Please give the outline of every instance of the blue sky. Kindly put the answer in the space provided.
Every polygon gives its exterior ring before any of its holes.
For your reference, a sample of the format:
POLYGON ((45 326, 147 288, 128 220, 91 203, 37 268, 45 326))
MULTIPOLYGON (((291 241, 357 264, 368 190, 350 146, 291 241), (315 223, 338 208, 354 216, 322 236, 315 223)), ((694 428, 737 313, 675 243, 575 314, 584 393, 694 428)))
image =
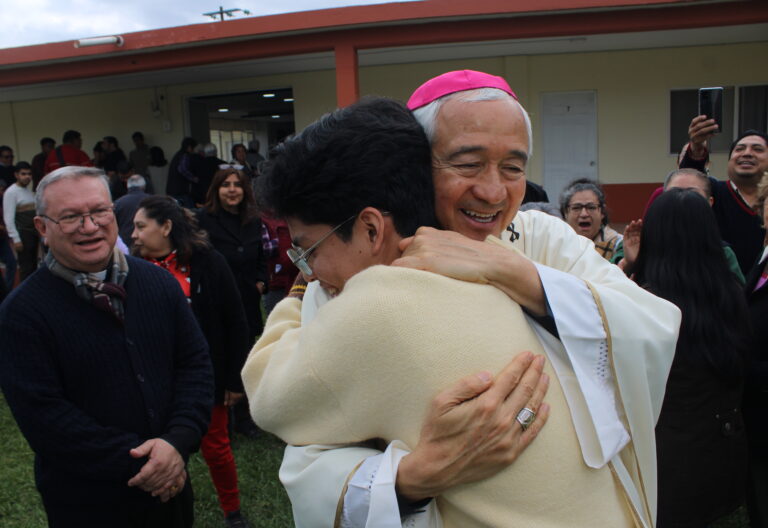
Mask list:
POLYGON ((95 36, 119 34, 157 28, 211 22, 210 18, 201 15, 206 12, 216 11, 221 4, 225 9, 238 8, 250 11, 253 17, 288 12, 357 5, 388 3, 388 0, 291 0, 289 10, 284 2, 256 0, 233 0, 224 4, 222 0, 174 0, 170 1, 156 0, 122 0, 118 2, 99 0, 0 0, 0 7, 5 23, 0 34, 0 48, 5 48, 77 39, 95 36))

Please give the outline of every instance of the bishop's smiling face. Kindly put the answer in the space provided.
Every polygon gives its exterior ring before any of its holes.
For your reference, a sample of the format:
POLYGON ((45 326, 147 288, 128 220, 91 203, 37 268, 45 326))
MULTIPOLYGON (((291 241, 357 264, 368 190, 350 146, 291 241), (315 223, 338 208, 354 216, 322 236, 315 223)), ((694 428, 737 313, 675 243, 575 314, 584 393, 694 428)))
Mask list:
POLYGON ((444 229, 453 230, 475 240, 483 240, 489 235, 499 236, 516 215, 525 193, 525 173, 528 154, 528 137, 523 112, 512 99, 470 102, 453 99, 443 105, 437 117, 435 137, 432 147, 436 210, 438 221, 444 229))

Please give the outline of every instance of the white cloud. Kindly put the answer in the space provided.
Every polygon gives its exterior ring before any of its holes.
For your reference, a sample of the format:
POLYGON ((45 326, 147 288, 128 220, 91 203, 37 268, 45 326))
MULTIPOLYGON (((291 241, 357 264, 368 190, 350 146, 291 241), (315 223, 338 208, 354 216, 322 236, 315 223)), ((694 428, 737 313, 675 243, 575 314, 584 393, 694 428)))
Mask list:
MULTIPOLYGON (((79 39, 96 36, 118 34, 151 29, 210 22, 211 18, 203 17, 202 13, 218 10, 217 2, 209 0, 193 0, 165 2, 161 0, 135 0, 128 2, 105 3, 101 0, 70 0, 66 2, 59 0, 3 0, 3 20, 14 22, 5 24, 0 34, 0 48, 4 48, 79 39)), ((391 0, 293 0, 288 10, 284 4, 276 2, 267 7, 262 3, 251 0, 232 0, 224 8, 240 8, 250 11, 252 16, 261 16, 280 13, 356 5, 387 3, 391 0)))

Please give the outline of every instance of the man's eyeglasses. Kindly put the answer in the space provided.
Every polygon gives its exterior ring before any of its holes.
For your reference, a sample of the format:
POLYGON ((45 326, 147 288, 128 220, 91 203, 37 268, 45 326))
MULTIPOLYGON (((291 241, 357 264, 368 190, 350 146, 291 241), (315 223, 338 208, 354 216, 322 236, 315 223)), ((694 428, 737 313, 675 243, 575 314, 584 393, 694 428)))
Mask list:
POLYGON ((287 250, 287 255, 295 266, 305 275, 310 276, 313 274, 312 270, 307 261, 312 252, 326 239, 337 231, 346 224, 357 217, 357 213, 336 226, 305 251, 295 246, 287 250))
POLYGON ((568 212, 580 213, 584 208, 590 213, 595 212, 600 209, 599 204, 590 203, 584 204, 579 203, 575 203, 568 206, 568 212))
POLYGON ((104 226, 110 223, 114 218, 114 212, 113 207, 100 208, 83 214, 71 214, 65 215, 56 220, 45 215, 39 215, 57 224, 63 233, 67 234, 71 233, 84 226, 86 217, 90 218, 91 222, 98 227, 104 226))

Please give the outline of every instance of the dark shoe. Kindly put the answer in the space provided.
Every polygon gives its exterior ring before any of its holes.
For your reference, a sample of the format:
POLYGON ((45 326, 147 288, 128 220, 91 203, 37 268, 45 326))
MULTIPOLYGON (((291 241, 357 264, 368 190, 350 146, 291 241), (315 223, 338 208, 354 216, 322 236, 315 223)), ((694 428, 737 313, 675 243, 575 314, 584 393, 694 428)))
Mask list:
POLYGON ((245 517, 244 518, 240 510, 228 513, 225 518, 226 526, 229 528, 251 528, 251 526, 245 517))

